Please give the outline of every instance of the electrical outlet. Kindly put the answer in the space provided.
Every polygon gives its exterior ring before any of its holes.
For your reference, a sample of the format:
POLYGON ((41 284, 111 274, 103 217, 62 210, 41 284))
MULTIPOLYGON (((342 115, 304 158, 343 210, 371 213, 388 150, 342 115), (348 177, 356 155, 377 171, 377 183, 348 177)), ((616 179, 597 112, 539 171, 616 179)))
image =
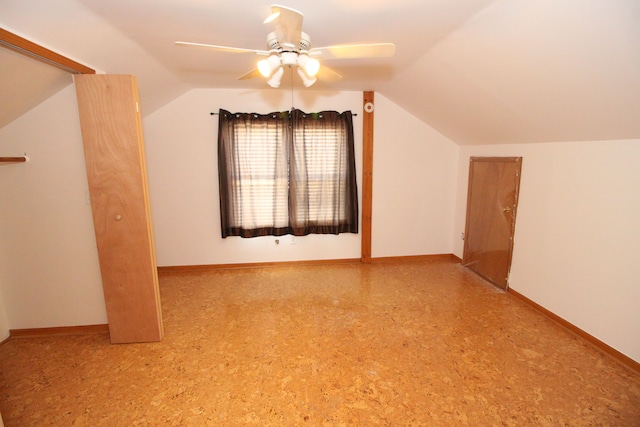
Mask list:
POLYGON ((290 243, 291 245, 295 245, 297 244, 297 240, 295 235, 294 237, 293 234, 290 239, 290 243))
POLYGON ((464 240, 465 238, 465 234, 463 231, 461 234, 461 240, 464 240))
POLYGON ((279 239, 275 239, 275 245, 279 245, 280 244, 280 240, 279 239))

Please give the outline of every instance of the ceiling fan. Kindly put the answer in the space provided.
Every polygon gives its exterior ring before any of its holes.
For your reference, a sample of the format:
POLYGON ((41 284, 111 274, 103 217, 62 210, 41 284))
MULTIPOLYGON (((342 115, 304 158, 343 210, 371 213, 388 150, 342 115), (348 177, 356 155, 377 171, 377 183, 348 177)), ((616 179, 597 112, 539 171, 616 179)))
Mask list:
POLYGON ((339 74, 327 67, 320 67, 319 59, 379 58, 384 57, 392 57, 395 53, 395 44, 388 43, 350 44, 311 48, 310 36, 302 31, 303 16, 301 12, 281 5, 271 5, 271 14, 263 24, 274 24, 274 30, 268 34, 267 39, 268 50, 259 50, 180 41, 176 41, 175 45, 202 47, 232 53, 252 53, 265 57, 257 62, 257 68, 239 77, 240 80, 252 78, 261 75, 268 79, 267 82, 271 87, 278 88, 284 72, 284 67, 295 68, 305 87, 309 87, 315 83, 320 73, 323 79, 332 80, 343 78, 339 74))

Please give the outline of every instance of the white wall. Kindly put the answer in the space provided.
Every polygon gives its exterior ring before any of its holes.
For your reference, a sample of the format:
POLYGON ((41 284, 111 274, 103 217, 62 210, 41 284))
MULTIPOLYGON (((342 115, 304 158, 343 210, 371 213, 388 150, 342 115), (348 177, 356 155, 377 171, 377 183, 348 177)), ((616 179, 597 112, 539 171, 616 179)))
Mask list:
MULTIPOLYGON (((99 324, 107 323, 90 205, 85 200, 88 189, 74 85, 71 85, 0 130, 0 151, 4 157, 28 154, 29 162, 0 165, 0 289, 6 313, 7 327, 13 329, 99 324)), ((0 329, 2 318, 0 309, 0 329)))
MULTIPOLYGON (((221 108, 234 112, 252 112, 265 113, 291 109, 291 91, 264 90, 260 91, 197 89, 191 91, 144 119, 145 145, 158 266, 168 266, 359 258, 361 253, 360 234, 316 235, 297 237, 293 246, 290 236, 279 237, 280 245, 275 245, 275 236, 244 239, 239 237, 221 238, 217 170, 217 117, 208 114, 221 108)), ((382 96, 376 93, 374 159, 373 256, 395 256, 452 252, 451 233, 453 222, 457 146, 382 96)), ((360 208, 362 195, 362 92, 325 92, 295 90, 293 105, 305 111, 334 110, 340 111, 349 110, 359 115, 353 119, 360 208)))
MULTIPOLYGON (((283 261, 358 258, 360 253, 360 234, 320 235, 297 237, 293 245, 291 236, 273 237, 261 237, 246 239, 238 237, 221 238, 217 170, 217 136, 218 116, 211 116, 209 112, 216 112, 221 108, 234 112, 251 112, 264 113, 290 110, 292 103, 291 92, 287 90, 244 91, 238 90, 196 89, 189 92, 144 119, 145 147, 158 266, 199 265, 283 261), (279 245, 274 244, 276 239, 280 241, 279 245)), ((307 91, 294 91, 294 106, 305 111, 316 111, 327 109, 341 111, 350 110, 357 114, 361 110, 362 94, 358 92, 326 93, 307 91)), ((361 114, 354 119, 354 141, 362 141, 361 114)), ((362 145, 356 143, 356 168, 361 171, 362 145)), ((361 189, 361 179, 357 186, 361 189)))
POLYGON ((458 146, 430 127, 377 92, 375 97, 372 232, 372 257, 438 254, 449 254, 453 252, 452 236, 454 223, 457 170, 458 146))
MULTIPOLYGON (((464 231, 469 156, 523 156, 520 196, 517 217, 510 285, 515 290, 588 333, 635 360, 640 362, 640 271, 636 265, 640 250, 640 140, 623 141, 575 142, 544 144, 498 145, 475 147, 465 146, 460 149, 455 236, 464 231)), ((463 243, 456 239, 455 254, 462 257, 463 243)))

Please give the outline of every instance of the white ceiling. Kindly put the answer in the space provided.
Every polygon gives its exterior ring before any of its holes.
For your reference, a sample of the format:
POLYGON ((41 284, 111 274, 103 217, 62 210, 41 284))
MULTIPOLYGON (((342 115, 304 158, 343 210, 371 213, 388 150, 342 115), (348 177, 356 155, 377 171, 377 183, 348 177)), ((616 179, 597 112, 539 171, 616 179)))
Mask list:
MULTIPOLYGON (((324 63, 345 76, 338 82, 320 82, 308 89, 303 88, 294 78, 296 90, 374 90, 387 97, 460 145, 640 138, 640 0, 324 0, 284 0, 280 3, 304 13, 303 30, 310 35, 313 47, 345 43, 394 42, 398 49, 395 57, 389 59, 328 61, 324 63)), ((172 42, 180 40, 259 49, 266 48, 265 38, 269 28, 261 23, 269 13, 271 2, 254 0, 42 0, 0 0, 0 26, 102 72, 136 74, 146 115, 188 90, 199 87, 270 89, 262 79, 240 81, 236 78, 255 67, 256 57, 250 54, 229 54, 194 48, 176 47, 172 42)), ((3 58, 0 79, 7 69, 3 58)), ((284 83, 279 90, 291 90, 284 83)))

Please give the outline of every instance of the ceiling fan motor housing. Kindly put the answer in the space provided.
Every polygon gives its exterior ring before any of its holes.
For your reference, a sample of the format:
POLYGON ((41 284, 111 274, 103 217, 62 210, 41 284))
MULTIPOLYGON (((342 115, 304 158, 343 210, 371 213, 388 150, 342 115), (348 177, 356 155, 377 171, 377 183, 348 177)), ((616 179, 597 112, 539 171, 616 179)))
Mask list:
POLYGON ((281 50, 281 47, 276 34, 275 32, 272 32, 268 34, 267 39, 267 46, 268 46, 270 50, 277 50, 277 51, 281 50))
POLYGON ((284 51, 280 54, 282 65, 290 66, 297 65, 298 61, 298 52, 284 51))
POLYGON ((301 32, 301 37, 299 45, 300 51, 309 51, 311 47, 311 44, 309 35, 304 32, 301 32))

